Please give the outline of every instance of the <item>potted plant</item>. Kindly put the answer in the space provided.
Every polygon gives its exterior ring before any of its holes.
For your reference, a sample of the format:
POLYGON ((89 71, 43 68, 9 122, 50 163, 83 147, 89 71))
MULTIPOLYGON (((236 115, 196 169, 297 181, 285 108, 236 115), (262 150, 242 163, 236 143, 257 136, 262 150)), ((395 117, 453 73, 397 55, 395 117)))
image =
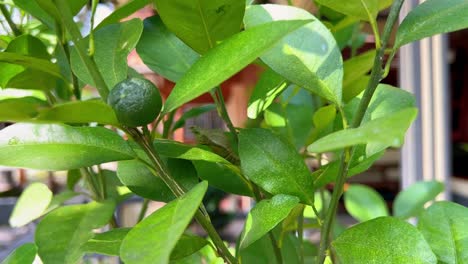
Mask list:
MULTIPOLYGON (((347 178, 366 170, 387 148, 401 146, 406 130, 417 115, 413 95, 382 82, 398 47, 425 37, 468 27, 468 6, 464 0, 428 0, 410 12, 398 29, 393 47, 388 43, 403 1, 314 1, 321 9, 320 16, 290 5, 252 5, 248 1, 228 0, 210 1, 154 0, 159 15, 145 20, 119 21, 151 1, 134 0, 118 9, 92 30, 88 36, 82 36, 73 18, 87 1, 48 0, 17 1, 13 4, 41 22, 39 28, 49 33, 50 49, 44 44, 43 35, 16 26, 12 19, 7 19, 13 34, 1 39, 7 43, 0 54, 1 87, 41 90, 45 96, 12 98, 0 101, 0 119, 17 123, 0 131, 0 165, 47 170, 67 170, 69 191, 54 195, 43 183, 32 184, 23 192, 10 219, 12 226, 20 226, 39 218, 34 242, 21 246, 6 259, 5 263, 31 263, 37 254, 44 263, 77 263, 87 252, 117 256, 127 263, 461 263, 467 259, 467 208, 450 202, 436 202, 424 210, 424 204, 434 199, 443 187, 437 182, 421 183, 399 194, 391 217, 379 194, 365 186, 351 185, 343 196, 350 215, 362 222, 341 232, 336 228, 336 211, 347 178), (229 133, 199 133, 200 145, 190 145, 170 140, 174 118, 169 118, 180 106, 205 93, 211 93, 220 116, 226 123, 229 133), (202 201, 209 185, 230 193, 253 197, 256 203, 247 216, 244 228, 236 244, 225 244, 213 226, 202 201), (265 69, 250 98, 247 112, 252 121, 247 128, 233 127, 218 85, 254 61, 265 69), (127 197, 118 191, 125 189, 146 199, 168 202, 163 207, 130 228, 119 228, 113 217, 116 205, 127 197), (152 69, 176 83, 164 104, 156 87, 128 68, 125 57, 135 48, 144 61, 151 57, 157 66, 152 69), (356 32, 362 20, 372 26, 376 49, 366 53, 357 52, 356 32), (91 203, 62 206, 63 201, 74 196, 73 187, 79 179, 85 181, 91 203), (187 233, 186 228, 193 219, 206 231, 207 238, 187 233), (303 238, 305 229, 320 229, 320 243, 315 245, 303 238), (81 100, 84 85, 96 87, 100 99, 81 100), (382 33, 377 26, 376 19, 379 12, 391 5, 382 33), (341 48, 351 45, 353 58, 343 61, 341 48), (117 161, 117 171, 105 170, 100 164, 117 161), (415 227, 404 220, 412 217, 419 218, 415 227), (334 186, 332 194, 323 188, 331 182, 334 186), (306 163, 315 163, 314 171, 306 163), (109 231, 95 231, 104 226, 109 231), (155 128, 162 123, 163 132, 155 128)), ((2 13, 9 18, 9 9, 2 3, 2 13)), ((98 1, 92 1, 91 9, 93 14, 98 1)))

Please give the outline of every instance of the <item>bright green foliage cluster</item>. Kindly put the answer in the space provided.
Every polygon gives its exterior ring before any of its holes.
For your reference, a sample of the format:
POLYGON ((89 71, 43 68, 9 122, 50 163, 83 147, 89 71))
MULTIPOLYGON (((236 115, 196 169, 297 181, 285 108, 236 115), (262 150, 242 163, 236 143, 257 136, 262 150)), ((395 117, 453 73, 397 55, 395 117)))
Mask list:
POLYGON ((411 11, 398 28, 393 46, 389 39, 404 0, 351 0, 347 1, 313 0, 318 12, 314 14, 293 5, 260 4, 239 0, 133 0, 120 7, 83 38, 73 18, 88 0, 13 0, 0 2, 2 16, 11 19, 11 7, 29 15, 21 26, 6 18, 12 32, 0 37, 0 90, 0 120, 16 123, 0 131, 0 165, 43 170, 67 170, 67 190, 54 195, 44 184, 36 183, 25 188, 10 219, 11 226, 20 227, 38 219, 34 242, 19 246, 3 263, 32 263, 37 254, 45 264, 75 264, 88 254, 118 256, 126 263, 230 263, 282 264, 330 263, 468 263, 467 208, 450 202, 436 202, 425 208, 444 188, 439 182, 420 182, 398 194, 391 210, 377 191, 363 185, 351 184, 344 190, 346 179, 365 171, 391 147, 401 147, 407 129, 418 115, 414 96, 399 88, 383 83, 395 54, 402 45, 433 35, 468 28, 468 0, 428 0, 411 11), (257 201, 248 215, 237 245, 226 245, 213 225, 203 200, 210 187, 227 193, 248 196, 257 201), (222 83, 252 63, 263 69, 248 102, 248 128, 235 128, 230 120, 220 88, 222 83), (172 140, 172 134, 190 119, 215 109, 225 122, 230 132, 193 129, 200 132, 198 145, 190 145, 172 140), (129 67, 126 56, 134 49, 151 70, 176 84, 164 104, 157 87, 129 67), (145 202, 137 223, 132 227, 121 228, 114 217, 117 206, 133 196, 140 196, 145 202), (342 192, 346 211, 360 223, 351 227, 341 226, 335 217, 342 192), (180 112, 182 106, 204 93, 210 93, 215 103, 180 112), (145 19, 120 20, 151 3, 159 14, 145 19), (370 23, 376 48, 359 54, 367 34, 361 31, 363 23, 370 23), (320 245, 313 244, 303 237, 308 229, 321 230, 320 245), (144 219, 148 201, 167 202, 164 207, 144 219), (194 219, 206 232, 209 238, 192 234, 186 230, 194 219), (377 14, 391 6, 383 32, 378 27, 377 14), (63 203, 78 195, 85 195, 91 202, 68 206, 63 203), (89 86, 95 87, 101 97, 85 100, 89 86), (109 162, 117 162, 116 171, 103 169, 100 165, 109 162), (414 217, 418 219, 416 227, 405 221, 414 217), (342 53, 346 49, 351 57, 344 60, 342 53), (334 185, 333 194, 324 187, 334 185), (151 129, 145 125, 155 121, 151 129))

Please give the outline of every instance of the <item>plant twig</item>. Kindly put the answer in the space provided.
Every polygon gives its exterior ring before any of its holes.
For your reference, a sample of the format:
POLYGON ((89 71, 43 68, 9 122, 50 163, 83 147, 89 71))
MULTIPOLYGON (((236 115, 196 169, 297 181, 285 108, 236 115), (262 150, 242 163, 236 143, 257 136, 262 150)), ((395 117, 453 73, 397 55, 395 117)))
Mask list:
MULTIPOLYGON (((388 41, 392 30, 395 23, 404 0, 397 0, 393 2, 387 21, 385 25, 380 47, 377 51, 369 82, 362 98, 354 119, 351 125, 351 128, 358 127, 362 121, 371 99, 377 87, 383 76, 384 71, 383 66, 383 58, 388 41)), ((334 188, 329 208, 327 212, 324 224, 321 229, 321 239, 318 257, 318 263, 323 263, 326 257, 326 252, 329 246, 330 234, 340 197, 341 197, 348 172, 349 166, 354 149, 352 146, 344 149, 341 155, 341 161, 334 188)))
POLYGON ((144 218, 146 214, 148 207, 149 202, 150 200, 146 198, 143 200, 142 207, 140 210, 140 212, 138 218, 137 223, 141 222, 144 218))
MULTIPOLYGON (((300 256, 299 254, 301 264, 304 264, 304 244, 303 246, 304 240, 304 207, 303 207, 300 214, 299 213, 298 221, 298 225, 297 232, 299 243, 299 248, 300 256)), ((319 219, 319 217, 317 214, 317 219, 319 219)))
MULTIPOLYGON (((151 161, 157 174, 165 183, 177 198, 185 194, 186 190, 169 175, 168 170, 158 154, 152 145, 141 133, 138 129, 126 127, 124 129, 143 149, 151 161)), ((214 243, 220 256, 229 264, 235 264, 237 261, 234 256, 230 253, 228 249, 213 226, 204 206, 202 204, 195 214, 195 218, 200 225, 202 226, 214 243)))
POLYGON ((6 8, 4 4, 0 4, 0 10, 8 24, 11 29, 13 33, 16 37, 21 35, 23 33, 18 28, 11 18, 11 15, 7 8, 6 8))
POLYGON ((236 143, 238 142, 238 137, 237 132, 228 114, 224 98, 222 92, 221 88, 218 86, 214 89, 214 94, 212 91, 211 95, 217 106, 218 113, 220 117, 224 120, 233 138, 236 143))

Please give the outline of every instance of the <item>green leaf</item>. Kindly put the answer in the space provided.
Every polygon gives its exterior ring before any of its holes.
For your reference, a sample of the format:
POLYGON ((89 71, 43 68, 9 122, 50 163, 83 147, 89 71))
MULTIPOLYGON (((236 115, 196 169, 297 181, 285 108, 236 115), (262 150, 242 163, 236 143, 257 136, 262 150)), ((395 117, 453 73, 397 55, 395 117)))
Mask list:
POLYGON ((388 216, 388 209, 386 205, 384 200, 380 194, 373 189, 364 185, 358 184, 351 184, 344 194, 344 201, 346 209, 350 215, 359 221, 363 222, 382 216, 388 216))
MULTIPOLYGON (((366 52, 347 60, 343 64, 344 71, 343 82, 343 97, 348 99, 344 101, 348 101, 359 93, 356 94, 354 91, 349 88, 351 86, 358 80, 363 76, 370 71, 373 65, 374 61, 375 54, 375 50, 371 50, 366 52)), ((365 83, 361 91, 365 89, 367 83, 365 83)))
POLYGON ((37 250, 37 246, 33 243, 25 243, 17 248, 10 254, 0 263, 5 264, 31 264, 33 263, 36 256, 37 250))
POLYGON ((117 23, 133 14, 147 5, 151 3, 151 0, 132 0, 130 1, 126 1, 124 5, 120 6, 119 8, 115 10, 108 16, 96 26, 95 30, 111 24, 117 23))
MULTIPOLYGON (((118 164, 117 175, 121 182, 136 194, 142 197, 157 201, 168 202, 176 198, 163 181, 162 179, 155 175, 142 163, 136 160, 129 160, 127 161, 119 161, 118 164)), ((195 170, 193 166, 189 161, 173 159, 168 159, 166 162, 172 177, 184 187, 188 190, 198 183, 198 178, 195 170)))
POLYGON ((389 217, 381 217, 353 226, 342 233, 336 240, 332 242, 332 246, 335 251, 340 263, 383 263, 404 264, 408 263, 421 264, 436 264, 437 260, 423 236, 414 226, 400 219, 389 217))
POLYGON ((201 182, 186 194, 169 203, 146 218, 135 226, 127 235, 123 241, 121 247, 121 257, 124 262, 129 264, 136 263, 168 263, 171 253, 194 215, 200 204, 208 186, 207 182, 201 182))
POLYGON ((8 52, 0 52, 0 62, 4 62, 18 65, 41 71, 42 72, 59 78, 66 79, 61 74, 59 67, 48 60, 42 59, 16 53, 8 52))
POLYGON ((39 20, 50 28, 54 28, 55 26, 55 22, 52 16, 42 9, 37 2, 38 1, 22 0, 13 0, 13 2, 16 6, 20 8, 39 20))
POLYGON ((35 241, 38 248, 38 253, 41 259, 44 263, 59 264, 77 263, 84 254, 82 247, 93 235, 92 230, 104 226, 112 216, 115 207, 113 203, 97 203, 93 202, 87 204, 66 206, 56 209, 43 218, 36 228, 35 241))
POLYGON ((418 223, 418 228, 421 232, 437 257, 439 263, 465 263, 468 259, 468 230, 466 227, 466 223, 468 223, 468 209, 461 205, 451 202, 443 201, 441 202, 436 202, 421 214, 418 223))
POLYGON ((245 2, 237 0, 201 0, 195 1, 173 0, 154 0, 158 13, 166 26, 188 45, 200 54, 204 54, 211 48, 217 45, 217 43, 240 31, 245 8, 245 2))
POLYGON ((244 20, 246 27, 249 28, 274 21, 301 19, 313 20, 287 36, 274 45, 271 49, 262 54, 261 59, 274 70, 289 80, 308 90, 317 94, 338 105, 342 104, 341 100, 342 96, 342 79, 343 75, 342 60, 340 51, 333 36, 329 31, 321 22, 308 12, 302 9, 289 6, 279 5, 252 5, 247 8, 244 20))
POLYGON ((67 174, 67 189, 73 191, 74 189, 76 184, 80 181, 82 176, 80 170, 78 169, 71 169, 73 170, 69 170, 67 174))
POLYGON ((332 132, 333 128, 333 123, 336 117, 336 107, 333 105, 327 105, 329 106, 324 106, 318 109, 313 115, 313 123, 315 127, 314 128, 312 133, 309 138, 310 141, 314 141, 318 138, 322 137, 332 132))
POLYGON ((318 4, 326 6, 334 10, 349 16, 355 17, 361 20, 368 21, 371 19, 375 19, 379 10, 379 2, 382 1, 374 0, 350 0, 346 1, 332 0, 316 0, 318 4))
MULTIPOLYGON (((278 264, 278 263, 274 255, 271 241, 268 235, 261 238, 253 243, 249 246, 245 248, 241 248, 239 254, 242 263, 269 264, 278 264)), ((297 239, 290 234, 284 238, 281 246, 281 250, 283 263, 292 264, 300 264, 299 258, 297 253, 299 245, 298 246, 297 239)), ((278 234, 274 236, 278 241, 278 234)))
POLYGON ((174 124, 172 128, 173 131, 179 128, 180 128, 184 127, 187 120, 201 115, 205 113, 210 112, 216 110, 216 105, 214 104, 207 104, 196 107, 194 107, 187 111, 183 113, 181 117, 174 124))
POLYGON ((104 255, 115 256, 120 256, 120 247, 123 240, 128 233, 132 228, 116 228, 103 233, 97 233, 82 246, 82 250, 87 253, 96 253, 104 255))
POLYGON ((46 210, 50 203, 52 199, 53 194, 45 184, 41 183, 33 183, 26 188, 22 193, 18 200, 10 217, 9 222, 12 227, 20 227, 25 225, 36 219, 42 215, 46 210))
MULTIPOLYGON (((138 19, 133 19, 128 21, 115 24, 108 25, 99 29, 94 32, 95 44, 95 52, 93 57, 95 62, 109 89, 113 87, 119 82, 127 78, 128 67, 127 62, 127 57, 130 51, 134 49, 139 39, 143 29, 142 21, 138 19)), ((71 62, 72 70, 81 81, 92 86, 96 86, 88 70, 80 58, 76 49, 72 49, 71 56, 71 62)), ((81 40, 84 47, 88 48, 89 39, 88 37, 81 40)))
POLYGON ((343 98, 344 102, 348 103, 351 100, 360 94, 361 94, 361 92, 365 90, 370 79, 369 75, 364 75, 359 77, 354 81, 343 87, 343 98))
POLYGON ((296 20, 294 21, 280 21, 264 24, 239 33, 227 39, 205 54, 198 60, 194 64, 189 70, 178 82, 167 99, 163 111, 167 113, 202 94, 209 91, 213 88, 239 71, 253 61, 264 52, 271 47, 285 35, 293 31, 308 21, 296 20))
POLYGON ((115 133, 110 130, 100 127, 73 127, 65 125, 53 124, 34 124, 20 123, 8 127, 0 131, 0 165, 7 166, 28 168, 46 170, 65 170, 79 168, 103 163, 112 161, 132 159, 135 154, 125 141, 115 133))
POLYGON ((257 129, 242 129, 239 135, 239 153, 241 161, 241 167, 243 172, 248 178, 268 192, 272 194, 286 194, 298 197, 304 202, 311 205, 313 201, 313 184, 311 175, 301 156, 296 152, 295 148, 283 139, 267 129, 257 129))
POLYGON ((254 89, 249 99, 247 113, 248 117, 255 120, 258 116, 260 114, 272 104, 274 100, 287 86, 284 77, 279 75, 269 68, 261 75, 261 76, 254 89))
POLYGON ((213 186, 226 192, 240 195, 253 197, 253 193, 249 182, 242 175, 238 168, 234 166, 229 166, 225 164, 221 163, 210 162, 204 161, 192 161, 197 171, 199 178, 208 181, 209 185, 213 186))
MULTIPOLYGON (((406 131, 412 122, 416 118, 417 108, 407 108, 391 115, 375 119, 361 126, 362 127, 341 130, 328 135, 316 141, 307 147, 308 152, 322 153, 329 151, 336 150, 355 145, 373 143, 378 143, 380 147, 379 151, 389 146, 397 147, 401 145, 406 131)), ((377 150, 373 150, 376 154, 377 150)))
POLYGON ((435 181, 427 181, 423 182, 418 182, 410 186, 406 189, 400 192, 396 197, 394 201, 393 208, 393 212, 394 216, 402 218, 408 218, 414 216, 416 216, 422 212, 426 203, 430 201, 435 199, 437 195, 441 193, 444 189, 444 185, 442 183, 435 181))
POLYGON ((444 1, 434 0, 427 0, 410 11, 408 15, 404 19, 398 29, 394 46, 395 50, 404 45, 423 38, 432 36, 437 34, 446 33, 466 28, 468 27, 468 2, 465 0, 448 0, 444 1))
POLYGON ((144 20, 143 24, 144 26, 143 32, 139 42, 138 43, 136 49, 143 62, 152 70, 167 79, 176 82, 187 72, 192 65, 200 56, 177 37, 172 32, 168 30, 161 20, 160 16, 153 16, 144 20))
POLYGON ((196 147, 171 140, 162 139, 158 139, 153 142, 155 148, 159 154, 167 157, 174 158, 190 160, 200 160, 214 162, 218 162, 226 164, 232 164, 220 156, 210 151, 204 149, 200 147, 196 147))
POLYGON ((23 97, 21 98, 14 98, 2 100, 0 102, 0 121, 4 122, 6 121, 15 122, 28 121, 32 119, 38 115, 38 108, 47 106, 47 103, 34 97, 23 97))
POLYGON ((89 123, 94 122, 102 124, 107 124, 117 126, 119 126, 119 123, 112 108, 107 104, 100 100, 90 100, 86 101, 75 101, 57 104, 50 108, 41 110, 37 118, 38 121, 71 123, 89 123))
POLYGON ((43 215, 57 208, 64 203, 74 197, 80 195, 79 193, 72 191, 65 190, 53 196, 53 197, 48 206, 46 211, 43 214, 43 215))
POLYGON ((177 243, 170 256, 171 261, 172 260, 177 260, 191 255, 195 253, 200 250, 207 245, 208 245, 208 241, 207 240, 203 238, 198 236, 192 235, 183 234, 177 242, 177 243))
POLYGON ((241 236, 240 245, 241 248, 245 248, 262 237, 266 234, 282 221, 299 202, 299 198, 289 195, 279 194, 270 199, 262 200, 252 208, 247 217, 243 232, 241 236))
MULTIPOLYGON (((323 198, 322 196, 320 192, 320 191, 315 192, 314 197, 314 203, 315 207, 319 213, 326 211, 330 203, 331 198, 331 194, 328 190, 323 190, 323 198)), ((314 219, 318 217, 311 206, 307 205, 308 206, 305 206, 303 214, 305 218, 310 218, 314 219)))

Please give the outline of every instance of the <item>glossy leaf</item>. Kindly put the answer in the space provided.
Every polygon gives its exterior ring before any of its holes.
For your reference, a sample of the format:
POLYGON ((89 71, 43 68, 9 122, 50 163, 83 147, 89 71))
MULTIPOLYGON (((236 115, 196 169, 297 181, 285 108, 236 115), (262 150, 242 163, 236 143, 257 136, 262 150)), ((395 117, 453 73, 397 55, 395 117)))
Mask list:
POLYGON ((344 102, 348 102, 352 99, 360 94, 361 94, 361 92, 365 90, 370 79, 369 75, 364 75, 359 77, 354 81, 343 87, 343 98, 344 102))
POLYGON ((444 202, 436 202, 423 212, 419 218, 418 223, 418 228, 421 232, 437 257, 439 263, 465 263, 468 259, 468 228, 466 228, 466 223, 468 223, 468 208, 452 202, 442 201, 444 202))
POLYGON ((206 191, 208 186, 207 182, 202 182, 196 186, 186 194, 169 203, 146 218, 135 226, 127 235, 123 241, 121 247, 121 257, 124 262, 129 264, 138 263, 168 263, 172 252, 178 240, 182 235, 199 206, 206 191))
MULTIPOLYGON (((245 248, 241 248, 239 254, 242 263, 269 264, 279 264, 274 255, 271 241, 268 235, 261 238, 253 243, 249 246, 245 248)), ((283 263, 292 264, 297 264, 301 263, 298 256, 297 251, 298 246, 295 240, 298 239, 291 235, 284 237, 281 248, 282 258, 283 263)), ((279 236, 275 235, 277 241, 279 236)))
MULTIPOLYGON (((155 175, 142 163, 136 160, 130 160, 126 161, 122 161, 118 162, 117 176, 123 184, 136 194, 142 197, 157 201, 169 202, 175 198, 171 190, 166 185, 162 179, 155 175)), ((186 189, 190 189, 198 183, 198 178, 194 167, 189 161, 173 159, 168 159, 166 164, 172 177, 186 189)))
POLYGON ((109 202, 105 203, 97 203, 93 202, 87 204, 66 206, 56 209, 43 218, 37 227, 35 235, 35 241, 38 248, 38 253, 41 259, 44 263, 59 264, 68 264, 76 263, 80 260, 84 253, 82 247, 93 235, 92 230, 103 226, 108 223, 114 211, 114 204, 109 202))
POLYGON ((65 190, 53 196, 52 199, 49 204, 46 211, 42 214, 44 215, 53 210, 57 208, 63 204, 67 201, 81 194, 73 191, 71 191, 65 190))
POLYGON ((166 27, 159 16, 153 16, 144 20, 143 24, 144 26, 143 32, 136 48, 139 55, 145 64, 152 70, 167 79, 176 82, 186 73, 195 61, 199 58, 199 54, 195 52, 170 31, 166 27))
POLYGON ((272 104, 275 99, 287 86, 284 78, 276 73, 272 69, 267 69, 261 76, 254 89, 249 99, 248 105, 247 114, 249 118, 254 119, 272 104))
POLYGON ((289 195, 280 194, 275 196, 271 199, 263 200, 256 204, 248 214, 240 242, 240 247, 243 248, 247 247, 257 240, 264 236, 266 234, 282 221, 299 202, 299 198, 289 195))
POLYGON ((120 247, 123 240, 128 233, 132 228, 115 228, 117 229, 112 229, 106 232, 96 234, 83 245, 83 251, 89 253, 96 253, 104 255, 115 256, 120 256, 120 247))
POLYGON ((195 253, 207 245, 208 245, 209 242, 205 239, 199 236, 183 234, 178 241, 174 249, 171 254, 170 259, 173 260, 177 260, 191 255, 195 253))
POLYGON ((245 196, 249 196, 253 197, 253 193, 250 185, 248 181, 241 174, 240 170, 236 167, 227 165, 222 163, 218 163, 203 161, 192 161, 197 171, 199 178, 208 181, 209 185, 217 188, 222 190, 226 192, 245 196))
POLYGON ((312 178, 307 167, 302 158, 297 152, 293 146, 269 130, 265 129, 243 129, 239 135, 239 153, 241 161, 241 167, 244 174, 252 181, 271 194, 286 194, 299 197, 301 201, 310 204, 313 202, 313 187, 312 178))
POLYGON ((407 108, 391 115, 375 119, 365 124, 360 127, 337 131, 322 138, 316 141, 307 148, 309 152, 321 153, 329 151, 336 150, 346 147, 362 144, 373 143, 377 143, 381 146, 380 150, 390 146, 396 147, 401 146, 404 135, 412 122, 416 118, 417 108, 407 108))
POLYGON ((283 38, 270 49, 261 55, 261 59, 275 71, 290 81, 329 100, 337 105, 341 105, 343 68, 342 60, 340 51, 333 36, 321 22, 308 12, 302 9, 283 5, 252 5, 247 8, 244 21, 246 29, 273 21, 279 21, 299 19, 308 19, 313 21, 301 27, 297 30, 283 38))
POLYGON ((353 226, 342 233, 336 240, 332 242, 332 246, 340 263, 385 263, 404 264, 408 263, 429 264, 436 264, 437 260, 423 236, 414 226, 400 219, 389 217, 380 217, 375 219, 353 226))
POLYGON ((394 50, 408 43, 438 34, 450 32, 466 28, 468 28, 468 18, 466 14, 468 13, 468 2, 465 0, 448 0, 444 1, 434 0, 428 0, 412 9, 404 19, 398 29, 394 46, 394 50))
MULTIPOLYGON (((108 25, 99 29, 94 32, 95 44, 95 52, 93 57, 95 62, 109 89, 113 87, 119 82, 127 78, 128 68, 127 61, 127 57, 130 51, 134 49, 139 39, 143 29, 142 21, 138 19, 132 19, 132 20, 115 24, 108 25)), ((72 70, 81 81, 92 86, 96 86, 90 74, 84 64, 81 60, 75 48, 71 53, 71 62, 72 70)), ((89 41, 88 37, 81 40, 84 47, 88 48, 89 41)))
POLYGON ((41 183, 33 183, 26 188, 22 193, 18 200, 12 213, 10 217, 9 222, 12 227, 20 227, 25 225, 36 219, 42 215, 46 210, 50 203, 52 199, 53 194, 45 184, 41 183))
POLYGON ((384 200, 380 194, 373 189, 364 185, 356 184, 351 184, 347 189, 344 194, 344 201, 346 209, 350 215, 359 221, 363 222, 382 216, 388 216, 388 210, 384 200))
POLYGON ((162 139, 158 139, 154 141, 154 146, 157 151, 162 155, 167 157, 174 158, 190 160, 200 160, 214 162, 218 162, 227 164, 231 164, 229 162, 220 156, 210 151, 204 149, 200 147, 196 147, 171 140, 162 139))
POLYGON ((387 0, 386 1, 374 0, 350 0, 345 2, 337 0, 317 0, 318 4, 326 6, 334 10, 349 16, 355 17, 361 20, 368 21, 371 19, 375 19, 378 13, 378 11, 390 5, 391 1, 387 0))
POLYGON ((47 103, 34 97, 23 97, 21 98, 14 98, 2 100, 0 102, 0 121, 18 122, 31 120, 33 118, 38 115, 39 108, 47 106, 47 103))
POLYGON ((333 127, 333 123, 336 117, 336 113, 337 111, 335 106, 333 105, 327 105, 329 106, 324 106, 318 109, 313 115, 313 120, 314 128, 312 134, 311 134, 309 139, 312 141, 316 140, 316 139, 321 137, 332 132, 333 127))
POLYGON ((441 193, 444 189, 444 185, 442 183, 435 181, 427 181, 423 182, 418 182, 410 186, 406 189, 400 192, 396 197, 393 206, 393 210, 394 216, 404 218, 408 218, 412 216, 416 216, 421 213, 424 208, 424 205, 428 202, 435 199, 437 195, 441 193))
POLYGON ((33 243, 27 243, 18 247, 1 262, 3 264, 32 264, 36 256, 37 250, 37 246, 33 243))
POLYGON ((132 1, 128 1, 123 5, 119 7, 119 8, 115 10, 108 16, 97 25, 95 29, 96 30, 105 26, 112 24, 117 23, 133 14, 151 3, 151 0, 130 0, 132 1))
POLYGON ((119 160, 133 159, 134 154, 132 150, 122 138, 115 133, 107 129, 100 127, 73 127, 65 125, 53 124, 29 124, 25 123, 10 126, 0 131, 0 165, 15 167, 20 167, 47 170, 65 170, 78 168, 119 160))
POLYGON ((100 100, 89 100, 87 101, 75 101, 59 104, 55 104, 54 107, 42 109, 37 117, 38 121, 71 123, 89 123, 94 122, 102 124, 107 124, 117 126, 119 126, 119 123, 112 108, 107 104, 100 100))
POLYGON ((48 60, 42 59, 16 53, 8 52, 0 52, 0 62, 4 62, 23 66, 33 68, 31 69, 39 70, 43 72, 59 78, 65 79, 61 74, 59 67, 48 60))
POLYGON ((279 21, 264 24, 239 33, 227 39, 200 58, 178 82, 172 91, 165 103, 164 110, 165 113, 172 111, 178 107, 202 94, 207 92, 242 69, 271 47, 285 35, 295 30, 308 21, 296 20, 294 21, 279 21))
MULTIPOLYGON (((347 60, 343 64, 344 71, 343 82, 343 97, 348 99, 352 98, 348 87, 350 86, 360 78, 370 71, 373 65, 374 61, 375 54, 375 50, 371 50, 366 52, 347 60)), ((364 90, 367 84, 366 83, 362 90, 364 90)))
POLYGON ((158 12, 164 23, 173 32, 188 45, 201 54, 205 53, 211 48, 215 46, 221 41, 234 34, 240 31, 245 8, 245 2, 236 0, 201 0, 195 1, 173 0, 154 0, 158 12))
POLYGON ((15 5, 23 10, 28 12, 28 13, 42 22, 50 28, 56 27, 55 26, 55 22, 52 16, 42 9, 37 2, 38 1, 22 0, 12 0, 15 5))

